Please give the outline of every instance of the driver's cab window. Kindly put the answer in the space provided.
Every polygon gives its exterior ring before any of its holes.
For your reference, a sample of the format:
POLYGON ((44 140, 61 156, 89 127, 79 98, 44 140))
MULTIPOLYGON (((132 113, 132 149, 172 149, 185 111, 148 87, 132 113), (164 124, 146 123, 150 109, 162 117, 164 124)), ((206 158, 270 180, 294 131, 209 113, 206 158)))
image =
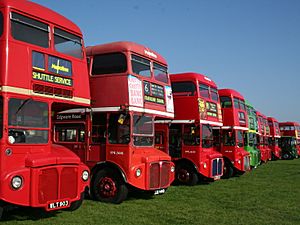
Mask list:
POLYGON ((223 142, 224 146, 234 146, 235 144, 235 135, 233 131, 231 130, 223 130, 223 142))
POLYGON ((200 130, 199 126, 195 126, 194 124, 185 124, 184 127, 184 132, 183 136, 184 144, 187 145, 193 146, 200 145, 200 130))
POLYGON ((108 133, 108 139, 110 144, 128 144, 130 141, 130 115, 128 114, 123 113, 119 113, 117 114, 110 114, 109 118, 108 133))

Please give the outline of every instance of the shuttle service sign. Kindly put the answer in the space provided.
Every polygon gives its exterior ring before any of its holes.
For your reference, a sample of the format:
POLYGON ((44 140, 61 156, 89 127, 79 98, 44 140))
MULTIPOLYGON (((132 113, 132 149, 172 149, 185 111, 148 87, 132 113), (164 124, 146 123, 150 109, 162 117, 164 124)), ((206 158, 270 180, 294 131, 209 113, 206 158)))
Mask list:
POLYGON ((129 100, 129 104, 130 106, 134 106, 143 107, 143 94, 142 81, 135 77, 136 76, 129 75, 128 78, 128 82, 129 100))

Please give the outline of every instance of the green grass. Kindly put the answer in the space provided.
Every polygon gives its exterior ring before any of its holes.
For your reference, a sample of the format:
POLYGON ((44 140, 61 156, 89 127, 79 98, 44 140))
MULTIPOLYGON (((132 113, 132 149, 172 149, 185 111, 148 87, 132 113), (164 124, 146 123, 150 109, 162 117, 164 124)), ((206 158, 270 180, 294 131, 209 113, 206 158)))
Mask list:
POLYGON ((151 199, 131 198, 119 205, 106 204, 89 200, 85 200, 81 208, 74 212, 60 211, 47 214, 39 210, 35 210, 24 208, 14 210, 5 215, 1 224, 81 224, 85 225, 92 224, 136 224, 141 225, 145 224, 149 225, 166 224, 202 224, 206 225, 211 224, 251 224, 255 225, 260 224, 300 224, 300 159, 284 161, 269 162, 246 174, 226 180, 222 180, 212 183, 190 187, 184 186, 171 186, 164 195, 156 196, 151 199))

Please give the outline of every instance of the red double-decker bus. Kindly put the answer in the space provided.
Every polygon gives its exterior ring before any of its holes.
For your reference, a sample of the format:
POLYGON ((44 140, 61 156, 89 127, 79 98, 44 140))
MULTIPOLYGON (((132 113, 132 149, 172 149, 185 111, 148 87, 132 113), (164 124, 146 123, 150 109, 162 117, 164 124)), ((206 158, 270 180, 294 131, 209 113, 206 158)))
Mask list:
POLYGON ((271 160, 271 149, 269 148, 268 139, 269 138, 267 130, 268 130, 266 119, 267 117, 258 111, 256 111, 258 124, 257 143, 258 146, 257 146, 261 153, 261 161, 265 163, 269 160, 271 160))
POLYGON ((289 122, 280 122, 279 124, 281 136, 280 141, 280 146, 282 149, 282 158, 285 159, 289 159, 298 158, 300 155, 300 127, 299 123, 295 122, 287 121, 289 122))
POLYGON ((175 168, 169 155, 154 148, 154 118, 174 118, 173 102, 169 77, 167 70, 167 63, 163 57, 147 47, 131 42, 115 42, 86 48, 89 65, 89 69, 92 104, 92 109, 70 111, 57 115, 55 126, 55 138, 56 142, 72 148, 90 168, 92 177, 90 187, 90 192, 93 199, 106 202, 120 203, 127 197, 128 189, 138 189, 150 194, 163 192, 173 182, 175 168))
POLYGON ((244 150, 244 132, 248 130, 248 125, 247 112, 244 98, 241 94, 236 91, 232 89, 219 89, 218 91, 220 98, 223 120, 223 125, 220 132, 221 136, 220 144, 218 147, 219 151, 223 154, 224 160, 224 176, 228 177, 232 176, 235 172, 239 174, 243 173, 248 170, 250 170, 250 154, 244 150))
POLYGON ((183 73, 179 74, 170 74, 174 99, 174 104, 175 116, 174 120, 166 120, 156 121, 156 147, 162 150, 168 152, 176 166, 176 172, 175 177, 177 182, 189 185, 194 185, 198 182, 199 178, 219 179, 223 174, 223 160, 222 155, 214 149, 213 142, 213 127, 220 127, 223 125, 218 93, 216 84, 210 79, 202 74, 194 73, 183 73))
POLYGON ((270 135, 268 143, 269 143, 269 148, 270 146, 272 156, 272 160, 276 160, 281 158, 281 149, 279 146, 279 140, 281 136, 280 135, 280 130, 278 121, 274 118, 273 117, 269 117, 267 118, 270 130, 270 135))
POLYGON ((3 0, 0 3, 0 52, 1 56, 0 77, 0 108, 1 112, 0 133, 0 146, 1 150, 0 161, 0 213, 2 214, 3 208, 11 204, 20 206, 39 207, 51 210, 66 208, 76 209, 81 204, 83 193, 88 184, 89 175, 88 168, 80 162, 80 158, 66 148, 53 143, 51 139, 51 116, 53 112, 83 106, 88 107, 90 102, 89 86, 84 49, 81 31, 76 25, 64 17, 49 9, 29 1, 3 0))

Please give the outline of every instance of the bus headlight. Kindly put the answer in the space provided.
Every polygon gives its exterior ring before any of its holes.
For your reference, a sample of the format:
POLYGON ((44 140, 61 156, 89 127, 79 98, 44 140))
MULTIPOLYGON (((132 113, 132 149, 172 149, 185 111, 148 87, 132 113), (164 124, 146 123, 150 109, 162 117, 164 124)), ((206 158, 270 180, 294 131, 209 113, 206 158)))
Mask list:
POLYGON ((175 166, 171 166, 171 171, 172 173, 175 172, 175 166))
POLYGON ((23 185, 23 181, 21 177, 20 176, 16 176, 12 178, 11 183, 12 187, 17 190, 18 189, 23 185))
POLYGON ((203 165, 204 169, 208 168, 207 167, 207 164, 205 162, 203 165))
POLYGON ((82 173, 82 177, 83 181, 87 181, 89 178, 89 172, 86 170, 85 169, 82 173))
POLYGON ((138 168, 135 172, 136 177, 140 177, 142 172, 141 173, 141 169, 138 168))
POLYGON ((241 160, 238 160, 238 164, 241 164, 241 160))

